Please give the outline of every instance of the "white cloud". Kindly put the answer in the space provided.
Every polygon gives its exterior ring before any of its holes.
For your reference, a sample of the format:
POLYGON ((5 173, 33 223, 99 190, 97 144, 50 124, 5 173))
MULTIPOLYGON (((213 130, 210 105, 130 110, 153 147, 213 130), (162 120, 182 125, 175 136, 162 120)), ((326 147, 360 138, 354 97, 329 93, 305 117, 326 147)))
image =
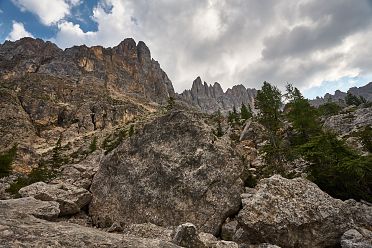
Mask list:
POLYGON ((71 8, 79 4, 80 4, 80 0, 12 0, 14 4, 18 6, 22 11, 27 11, 31 12, 35 14, 39 17, 41 22, 45 25, 51 25, 57 23, 70 13, 71 8))
POLYGON ((220 81, 225 89, 241 82, 248 87, 260 87, 264 79, 283 87, 287 81, 304 90, 319 85, 324 81, 330 81, 345 77, 353 77, 371 74, 372 62, 371 38, 372 26, 372 5, 366 0, 356 2, 352 0, 330 0, 325 2, 320 0, 289 0, 285 1, 269 0, 179 0, 175 1, 165 0, 150 1, 146 0, 102 0, 94 9, 92 19, 98 24, 98 30, 94 32, 84 32, 79 25, 61 20, 58 26, 59 32, 53 40, 63 48, 78 44, 114 46, 126 37, 133 37, 136 41, 143 40, 150 48, 153 57, 158 60, 173 82, 178 93, 189 86, 198 75, 208 82, 220 81))
POLYGON ((13 21, 12 30, 6 38, 6 40, 9 40, 14 41, 24 37, 33 37, 31 33, 27 32, 24 27, 23 23, 18 23, 20 22, 13 21))

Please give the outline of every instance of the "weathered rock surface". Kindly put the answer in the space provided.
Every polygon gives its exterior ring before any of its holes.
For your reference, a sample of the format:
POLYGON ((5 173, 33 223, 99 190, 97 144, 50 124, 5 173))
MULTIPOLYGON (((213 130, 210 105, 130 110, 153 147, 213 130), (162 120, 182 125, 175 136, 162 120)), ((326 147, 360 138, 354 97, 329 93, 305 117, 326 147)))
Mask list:
POLYGON ((6 216, 5 213, 9 212, 14 213, 18 213, 26 215, 26 214, 34 216, 41 219, 49 220, 54 219, 58 216, 60 212, 59 207, 59 203, 51 201, 47 202, 36 199, 32 197, 26 197, 18 199, 0 200, 0 207, 1 211, 0 215, 3 214, 6 216))
POLYGON ((38 182, 20 189, 19 194, 23 197, 33 197, 40 200, 45 201, 53 201, 59 203, 60 213, 62 215, 70 215, 78 213, 79 211, 89 203, 92 197, 90 192, 85 189, 76 187, 72 185, 66 184, 47 184, 43 182, 38 182))
POLYGON ((372 247, 372 232, 366 229, 362 228, 358 230, 354 229, 351 229, 347 231, 342 235, 341 240, 341 247, 344 248, 368 248, 372 247))
POLYGON ((52 182, 57 184, 61 183, 65 183, 70 184, 78 188, 83 188, 89 190, 92 183, 93 177, 98 170, 100 162, 104 155, 104 151, 100 150, 91 154, 85 159, 79 163, 75 164, 71 164, 65 165, 60 168, 61 173, 59 174, 57 178, 52 181, 52 182))
POLYGON ((217 139, 213 134, 211 126, 207 125, 208 119, 204 119, 200 114, 181 111, 174 111, 145 125, 136 135, 125 141, 111 154, 102 160, 100 168, 94 178, 91 190, 93 197, 89 211, 97 225, 109 227, 115 221, 127 224, 144 223, 150 222, 160 226, 176 226, 186 222, 192 222, 200 231, 217 234, 222 224, 227 217, 236 213, 240 207, 240 194, 243 190, 243 184, 240 177, 243 171, 243 165, 230 146, 228 139, 217 139))
POLYGON ((171 242, 172 238, 173 228, 167 228, 158 226, 151 223, 145 223, 141 224, 134 224, 128 225, 123 228, 123 233, 127 235, 134 235, 138 237, 154 239, 158 239, 171 242))
POLYGON ((134 248, 177 248, 177 245, 157 239, 150 239, 140 238, 133 236, 125 236, 118 234, 104 232, 97 229, 85 227, 74 224, 63 222, 51 222, 36 218, 34 216, 44 217, 48 212, 49 216, 58 211, 57 203, 39 201, 32 198, 23 198, 19 199, 0 201, 0 247, 33 247, 37 248, 56 247, 74 247, 78 248, 85 247, 112 247, 117 248, 121 247, 134 248))
POLYGON ((372 126, 372 107, 367 108, 359 108, 353 112, 335 115, 330 117, 325 120, 324 124, 324 128, 331 130, 336 133, 340 135, 345 136, 349 134, 354 131, 358 131, 361 128, 369 126, 372 126))
MULTIPOLYGON (((269 178, 261 180, 255 189, 242 195, 243 208, 239 213, 237 218, 240 228, 235 235, 235 239, 243 243, 254 244, 266 242, 285 247, 323 247, 334 246, 338 244, 343 233, 357 224, 364 225, 368 224, 365 219, 358 217, 359 214, 366 215, 366 212, 360 212, 356 211, 357 207, 353 209, 349 203, 333 198, 323 192, 314 184, 302 178, 288 179, 276 175, 269 178)), ((364 211, 372 212, 372 208, 366 205, 364 211)))
POLYGON ((235 220, 231 220, 228 218, 222 226, 221 233, 221 238, 224 240, 230 241, 233 240, 234 234, 235 234, 237 230, 238 222, 235 220))
POLYGON ((243 103, 250 106, 254 110, 254 99, 256 95, 257 91, 254 89, 247 89, 242 85, 236 85, 224 92, 220 84, 216 82, 213 86, 209 85, 205 82, 203 83, 200 77, 199 77, 194 80, 191 90, 186 90, 181 94, 179 96, 181 99, 189 103, 198 108, 202 111, 208 113, 213 113, 219 110, 224 113, 232 110, 234 106, 239 109, 243 103))
POLYGON ((262 125, 257 122, 250 120, 248 120, 245 125, 243 130, 239 138, 239 141, 249 140, 253 140, 256 143, 262 143, 265 139, 265 129, 262 125))
POLYGON ((6 41, 0 48, 0 72, 3 79, 7 79, 19 77, 31 73, 37 73, 64 77, 67 76, 71 79, 78 79, 81 77, 92 77, 110 83, 114 83, 128 93, 136 94, 140 96, 146 97, 156 102, 162 102, 166 101, 168 97, 174 95, 173 85, 165 73, 160 67, 159 63, 151 58, 150 50, 142 40, 137 44, 133 39, 129 38, 122 41, 118 46, 111 48, 104 48, 100 46, 88 47, 84 46, 76 46, 63 50, 59 49, 56 45, 50 42, 45 42, 39 39, 24 38, 14 42, 6 41))
POLYGON ((204 244, 200 239, 198 234, 197 229, 192 223, 186 223, 178 226, 175 230, 172 236, 172 242, 180 246, 190 248, 207 248, 204 244))

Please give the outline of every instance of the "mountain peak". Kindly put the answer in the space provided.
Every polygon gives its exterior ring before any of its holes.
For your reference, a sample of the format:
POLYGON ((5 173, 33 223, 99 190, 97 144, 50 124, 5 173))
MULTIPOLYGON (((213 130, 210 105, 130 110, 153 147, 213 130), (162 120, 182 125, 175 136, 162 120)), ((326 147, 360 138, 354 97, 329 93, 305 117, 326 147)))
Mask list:
POLYGON ((139 96, 158 103, 165 103, 170 96, 174 96, 174 91, 172 83, 156 61, 151 59, 151 54, 149 49, 143 41, 136 43, 133 38, 129 38, 125 39, 116 46, 112 48, 104 48, 100 46, 88 47, 86 45, 76 46, 63 50, 59 48, 53 43, 39 39, 29 38, 24 38, 14 42, 5 42, 0 48, 0 75, 5 79, 19 78, 25 76, 29 73, 41 74, 52 77, 64 77, 77 82, 81 80, 85 77, 91 77, 98 81, 103 85, 107 85, 112 84, 124 94, 139 96))
POLYGON ((243 103, 249 105, 253 108, 254 102, 254 98, 256 94, 256 89, 247 89, 242 85, 236 85, 224 92, 220 84, 216 82, 212 85, 208 85, 205 81, 203 85, 202 78, 198 77, 194 81, 190 90, 186 90, 180 95, 181 99, 182 99, 198 108, 203 112, 212 113, 220 110, 225 113, 232 110, 234 106, 238 107, 243 103))

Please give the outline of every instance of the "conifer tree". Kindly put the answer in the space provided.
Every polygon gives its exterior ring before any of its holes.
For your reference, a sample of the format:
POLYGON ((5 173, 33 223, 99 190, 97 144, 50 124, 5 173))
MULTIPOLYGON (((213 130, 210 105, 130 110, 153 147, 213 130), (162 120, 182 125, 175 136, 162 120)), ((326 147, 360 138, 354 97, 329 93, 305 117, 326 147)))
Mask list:
POLYGON ((252 112, 249 104, 248 107, 243 103, 242 103, 240 115, 242 120, 246 121, 247 120, 252 117, 252 112))

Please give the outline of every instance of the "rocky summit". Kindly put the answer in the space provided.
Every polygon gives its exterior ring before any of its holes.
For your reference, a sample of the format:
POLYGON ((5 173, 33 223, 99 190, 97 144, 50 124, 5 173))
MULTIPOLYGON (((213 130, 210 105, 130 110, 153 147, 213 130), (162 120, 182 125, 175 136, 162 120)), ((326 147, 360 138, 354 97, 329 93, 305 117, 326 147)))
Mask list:
POLYGON ((51 42, 30 38, 24 38, 14 42, 6 41, 0 48, 0 247, 80 247, 177 248, 308 248, 336 247, 349 248, 372 247, 371 130, 372 119, 370 102, 356 97, 351 103, 333 104, 329 103, 313 108, 297 89, 288 92, 286 102, 281 100, 281 92, 266 82, 260 91, 237 85, 224 92, 220 84, 208 85, 198 77, 189 89, 180 94, 174 92, 172 82, 154 59, 145 43, 126 39, 113 48, 77 46, 63 50, 51 42), (276 93, 275 101, 267 102, 276 93))
POLYGON ((187 102, 196 107, 202 111, 208 113, 213 113, 219 110, 224 113, 226 113, 229 111, 233 111, 234 107, 238 109, 244 104, 251 107, 251 109, 254 109, 254 99, 256 95, 256 89, 252 89, 246 88, 242 85, 237 85, 232 87, 228 89, 224 92, 220 84, 216 82, 214 85, 208 85, 205 81, 204 84, 199 76, 194 81, 190 90, 185 90, 179 97, 183 100, 187 102))

